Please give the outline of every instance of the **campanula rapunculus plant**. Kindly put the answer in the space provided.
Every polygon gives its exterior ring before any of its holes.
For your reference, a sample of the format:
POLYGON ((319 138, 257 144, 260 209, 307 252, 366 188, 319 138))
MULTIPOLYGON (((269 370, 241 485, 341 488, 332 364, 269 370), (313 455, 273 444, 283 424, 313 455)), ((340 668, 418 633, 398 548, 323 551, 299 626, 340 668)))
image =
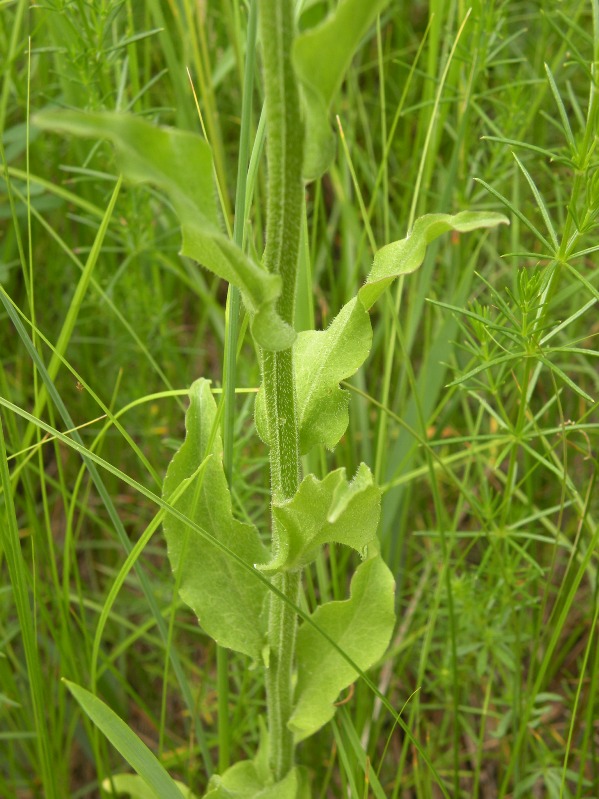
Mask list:
MULTIPOLYGON (((225 469, 218 411, 209 380, 200 377, 190 389, 185 440, 168 468, 162 495, 172 508, 163 525, 179 596, 194 610, 202 627, 220 646, 242 654, 264 672, 268 710, 256 758, 237 763, 211 780, 205 796, 214 799, 305 799, 312 795, 306 772, 298 764, 297 745, 332 719, 340 692, 385 655, 395 623, 394 579, 376 543, 381 494, 367 465, 362 463, 353 476, 338 468, 321 479, 302 472, 302 457, 315 447, 335 448, 348 426, 349 394, 338 385, 355 373, 368 357, 373 337, 369 311, 393 280, 420 267, 429 242, 448 231, 466 232, 507 221, 497 213, 430 214, 415 221, 407 237, 377 251, 367 280, 325 330, 294 331, 300 233, 306 183, 323 175, 335 153, 328 111, 358 44, 388 0, 341 0, 332 14, 320 25, 296 35, 293 0, 258 0, 258 18, 266 112, 268 195, 265 249, 260 263, 222 232, 216 205, 210 147, 193 133, 157 127, 132 116, 113 113, 48 112, 36 119, 40 126, 71 134, 109 139, 115 146, 125 179, 154 184, 168 196, 182 226, 182 253, 227 281, 240 292, 260 361, 262 380, 254 411, 258 433, 269 449, 271 524, 269 545, 256 527, 235 518, 225 469), (362 556, 345 601, 325 602, 310 615, 299 612, 303 570, 331 543, 350 547, 362 556)), ((155 763, 152 774, 134 758, 129 760, 140 776, 112 783, 133 795, 147 795, 148 786, 160 798, 192 794, 155 763)), ((80 687, 72 686, 75 695, 101 727, 98 707, 80 687)))

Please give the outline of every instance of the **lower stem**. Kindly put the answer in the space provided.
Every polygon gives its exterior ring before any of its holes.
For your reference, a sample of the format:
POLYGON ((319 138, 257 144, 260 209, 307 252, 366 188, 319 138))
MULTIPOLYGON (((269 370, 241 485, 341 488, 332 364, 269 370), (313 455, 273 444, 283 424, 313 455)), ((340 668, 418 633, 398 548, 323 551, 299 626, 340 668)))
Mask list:
MULTIPOLYGON (((267 708, 269 736, 269 765, 276 780, 282 779, 294 765, 294 738, 287 725, 293 709, 293 674, 297 620, 295 608, 298 604, 301 579, 301 572, 284 572, 273 577, 273 585, 285 598, 273 592, 270 597, 268 630, 269 662, 267 677, 267 708)), ((292 497, 298 489, 300 478, 300 467, 293 373, 292 352, 288 350, 283 352, 263 352, 263 379, 270 451, 272 502, 277 505, 292 497)), ((273 556, 279 551, 279 532, 274 517, 272 528, 273 556)))
POLYGON ((294 767, 294 736, 287 726, 293 707, 293 692, 292 679, 297 621, 297 616, 294 607, 298 603, 301 578, 300 572, 276 574, 272 584, 285 595, 292 605, 284 601, 275 594, 271 594, 269 618, 269 666, 267 676, 268 721, 270 750, 269 754, 270 766, 276 781, 281 779, 294 767))

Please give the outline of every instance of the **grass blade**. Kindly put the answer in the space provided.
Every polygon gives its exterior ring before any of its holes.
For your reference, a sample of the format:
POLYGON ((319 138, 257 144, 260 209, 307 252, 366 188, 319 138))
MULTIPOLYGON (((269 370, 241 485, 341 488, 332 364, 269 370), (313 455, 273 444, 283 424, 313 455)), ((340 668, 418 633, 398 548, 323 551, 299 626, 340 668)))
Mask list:
POLYGON ((141 776, 158 799, 184 799, 183 795, 173 780, 151 751, 112 709, 101 700, 82 687, 65 680, 66 686, 81 706, 84 711, 137 773, 141 776))

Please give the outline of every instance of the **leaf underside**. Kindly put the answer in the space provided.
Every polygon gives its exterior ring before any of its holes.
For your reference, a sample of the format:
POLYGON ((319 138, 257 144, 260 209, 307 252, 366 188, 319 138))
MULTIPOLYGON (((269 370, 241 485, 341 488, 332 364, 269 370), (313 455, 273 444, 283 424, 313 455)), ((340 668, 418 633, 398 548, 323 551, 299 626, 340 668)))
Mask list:
MULTIPOLYGON (((182 598, 195 612, 203 628, 221 645, 248 655, 257 661, 260 657, 265 643, 265 620, 262 612, 268 589, 259 579, 212 543, 169 514, 164 520, 164 530, 168 546, 168 553, 182 598)), ((186 415, 186 440, 170 462, 164 482, 163 495, 167 500, 185 480, 189 480, 197 471, 199 465, 206 456, 211 455, 204 469, 192 479, 190 484, 174 504, 176 508, 237 554, 249 565, 264 562, 268 556, 255 527, 236 520, 233 515, 230 495, 222 464, 222 440, 216 425, 217 408, 207 380, 199 379, 190 388, 190 405, 186 415)))
POLYGON ((353 480, 347 482, 345 468, 338 469, 330 473, 321 481, 311 474, 306 476, 294 497, 285 503, 273 506, 273 516, 277 523, 278 545, 275 558, 261 569, 267 573, 302 568, 315 559, 322 545, 329 543, 343 544, 352 548, 362 554, 375 537, 380 513, 380 489, 374 484, 371 472, 365 464, 361 464, 353 480))
POLYGON ((45 111, 34 118, 35 125, 42 128, 78 136, 108 139, 114 145, 123 175, 132 182, 154 184, 168 196, 180 222, 182 231, 182 254, 196 260, 220 277, 239 288, 244 302, 252 318, 252 332, 259 345, 268 350, 287 349, 295 339, 294 331, 276 313, 275 304, 281 290, 280 276, 269 273, 251 259, 221 231, 217 210, 211 150, 208 144, 194 133, 153 125, 133 115, 110 112, 90 113, 71 111, 45 111))
POLYGON ((329 108, 335 94, 338 90, 358 45, 382 9, 388 4, 389 0, 341 0, 333 12, 319 25, 301 34, 295 39, 292 56, 293 65, 300 84, 304 111, 305 131, 303 176, 307 180, 314 180, 324 173, 335 155, 335 141, 329 122, 329 108))

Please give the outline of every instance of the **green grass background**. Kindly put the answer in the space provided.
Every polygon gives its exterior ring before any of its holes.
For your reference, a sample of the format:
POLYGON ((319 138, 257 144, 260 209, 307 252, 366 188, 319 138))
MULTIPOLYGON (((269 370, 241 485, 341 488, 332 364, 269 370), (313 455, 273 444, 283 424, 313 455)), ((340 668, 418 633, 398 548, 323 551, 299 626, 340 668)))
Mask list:
MULTIPOLYGON (((321 476, 334 467, 369 463, 384 489, 381 544, 397 581, 398 626, 388 656, 372 676, 427 753, 451 797, 599 797, 598 488, 597 248, 599 11, 596 0, 435 0, 392 3, 361 46, 333 109, 339 120, 337 157, 328 175, 307 189, 297 326, 325 326, 367 276, 375 248, 403 236, 417 214, 488 208, 508 213, 510 228, 446 238, 431 247, 421 270, 393 287, 374 313, 375 343, 366 367, 352 381, 351 426, 336 451, 311 454, 304 465, 321 476)), ((229 659, 229 724, 218 724, 218 676, 214 646, 176 596, 153 502, 112 473, 97 469, 43 429, 77 430, 82 444, 155 494, 182 433, 186 388, 199 375, 222 387, 226 286, 178 254, 180 231, 166 200, 150 188, 121 185, 110 145, 40 133, 30 118, 48 105, 129 111, 154 121, 204 133, 212 147, 225 224, 233 227, 248 8, 236 0, 96 0, 0 0, 0 295, 0 397, 3 434, 0 553, 0 797, 98 797, 101 778, 127 768, 78 708, 60 678, 90 686, 158 753, 168 770, 200 794, 214 769, 254 753, 264 706, 263 684, 240 657, 229 659), (145 532, 148 541, 115 597, 108 596, 130 548, 145 532), (93 648, 99 620, 106 625, 93 648)), ((432 799, 442 794, 430 769, 366 685, 357 683, 332 724, 304 744, 299 754, 312 775, 316 797, 396 797, 432 799)), ((259 383, 257 359, 248 333, 240 351, 233 469, 235 512, 268 530, 267 454, 253 430, 253 391, 259 383)), ((263 94, 258 78, 251 94, 252 191, 246 226, 246 247, 259 255, 264 240, 265 176, 259 120, 263 94)), ((332 550, 306 574, 306 602, 344 597, 354 563, 344 551, 332 550)), ((300 26, 321 18, 331 3, 305 1, 300 26)))

